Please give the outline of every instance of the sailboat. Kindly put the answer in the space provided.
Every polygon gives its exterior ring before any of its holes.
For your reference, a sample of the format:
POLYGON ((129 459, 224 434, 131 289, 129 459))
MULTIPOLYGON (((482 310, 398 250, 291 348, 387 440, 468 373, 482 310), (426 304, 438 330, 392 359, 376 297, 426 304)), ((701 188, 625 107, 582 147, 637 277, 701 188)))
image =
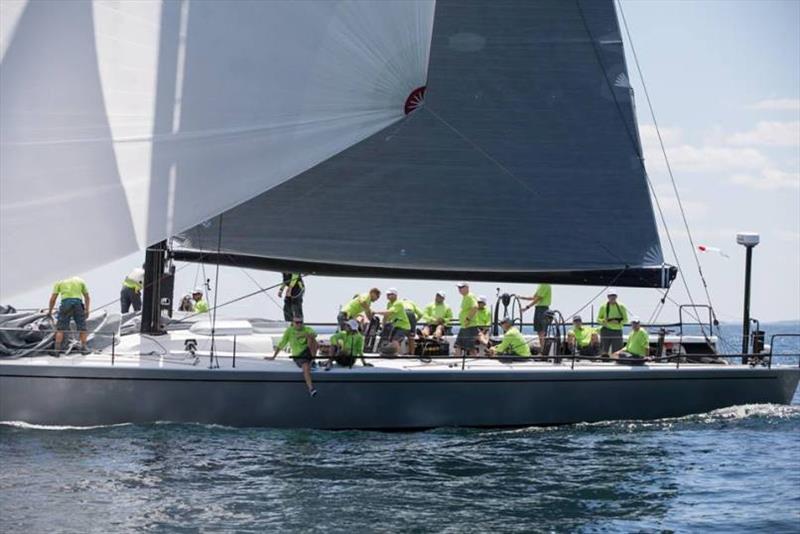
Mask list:
POLYGON ((164 320, 172 311, 175 260, 326 275, 668 288, 678 271, 664 260, 650 193, 616 11, 612 0, 467 2, 451 0, 260 2, 87 2, 30 2, 2 4, 0 83, 0 286, 5 298, 146 248, 145 294, 140 333, 120 334, 118 322, 108 321, 102 351, 56 358, 43 351, 0 360, 0 421, 79 426, 163 421, 331 429, 414 429, 444 426, 504 427, 681 416, 744 403, 789 403, 800 379, 798 367, 690 363, 680 356, 635 366, 563 357, 511 362, 473 358, 371 358, 372 366, 313 373, 320 395, 309 397, 296 366, 287 357, 264 361, 273 346, 275 330, 252 321, 212 318, 175 327, 164 320))

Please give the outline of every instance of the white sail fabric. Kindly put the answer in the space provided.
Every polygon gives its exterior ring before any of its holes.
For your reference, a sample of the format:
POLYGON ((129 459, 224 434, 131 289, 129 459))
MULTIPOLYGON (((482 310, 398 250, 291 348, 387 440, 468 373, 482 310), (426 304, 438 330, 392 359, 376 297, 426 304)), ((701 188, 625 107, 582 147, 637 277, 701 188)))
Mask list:
POLYGON ((433 0, 364 2, 354 1, 138 1, 64 0, 4 3, 0 31, 0 298, 5 299, 61 277, 107 263, 197 224, 291 178, 403 118, 406 98, 417 88, 425 85, 434 11, 433 0))

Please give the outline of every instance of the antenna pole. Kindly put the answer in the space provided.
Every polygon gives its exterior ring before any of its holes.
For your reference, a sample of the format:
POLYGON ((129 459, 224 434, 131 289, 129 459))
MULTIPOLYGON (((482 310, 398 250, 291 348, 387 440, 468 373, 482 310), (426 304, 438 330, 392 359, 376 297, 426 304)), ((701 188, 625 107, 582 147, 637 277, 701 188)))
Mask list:
POLYGON ((752 255, 753 249, 760 241, 758 234, 752 233, 739 233, 737 236, 737 243, 746 247, 745 285, 744 290, 743 322, 742 333, 742 364, 748 363, 749 341, 750 315, 751 270, 752 266, 752 255))

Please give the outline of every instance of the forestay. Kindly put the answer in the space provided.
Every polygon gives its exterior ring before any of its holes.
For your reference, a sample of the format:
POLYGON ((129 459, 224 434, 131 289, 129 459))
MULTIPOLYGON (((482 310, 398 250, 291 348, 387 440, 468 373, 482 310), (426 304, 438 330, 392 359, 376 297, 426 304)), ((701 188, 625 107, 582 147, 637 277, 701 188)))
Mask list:
MULTIPOLYGON (((612 1, 479 1, 439 0, 436 5, 426 91, 405 92, 409 86, 395 87, 393 108, 409 112, 405 118, 275 188, 181 235, 177 258, 325 274, 520 281, 665 287, 676 273, 664 264, 647 184, 620 34, 612 1)), ((372 71, 358 78, 359 85, 392 87, 397 79, 389 71, 372 71)), ((270 175, 274 163, 254 172, 270 175)))
POLYGON ((4 299, 75 272, 95 267, 183 231, 301 173, 403 118, 407 94, 425 84, 434 9, 433 1, 235 1, 27 1, 4 0, 0 5, 0 293, 4 299))

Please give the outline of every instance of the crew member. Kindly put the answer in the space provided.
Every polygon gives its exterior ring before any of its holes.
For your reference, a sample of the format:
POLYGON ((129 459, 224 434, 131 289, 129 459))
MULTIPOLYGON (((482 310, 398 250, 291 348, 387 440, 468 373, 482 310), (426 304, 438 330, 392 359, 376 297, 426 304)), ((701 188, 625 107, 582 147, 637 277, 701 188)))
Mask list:
POLYGON ((355 319, 362 328, 364 322, 372 319, 373 315, 371 308, 371 304, 377 301, 380 297, 381 293, 379 289, 375 288, 371 288, 368 293, 357 295, 345 305, 341 309, 337 317, 337 320, 340 330, 343 330, 346 322, 351 319, 355 319))
POLYGON ((458 290, 462 297, 459 319, 460 328, 454 344, 455 349, 461 351, 461 355, 475 355, 478 330, 475 321, 475 316, 478 310, 477 299, 470 291, 469 286, 466 282, 459 282, 457 285, 458 290))
POLYGON ((445 295, 444 291, 437 291, 434 301, 424 308, 422 321, 426 324, 422 331, 422 336, 427 337, 433 334, 434 339, 440 339, 444 336, 453 317, 453 313, 451 308, 445 304, 445 295))
POLYGON ((534 330, 538 336, 540 352, 544 353, 544 347, 547 327, 549 323, 549 319, 547 313, 551 304, 552 296, 551 284, 540 284, 533 296, 529 297, 518 296, 520 300, 531 301, 528 305, 523 308, 523 312, 534 306, 534 315, 533 322, 534 330))
MULTIPOLYGON (((345 328, 331 336, 330 341, 332 353, 331 356, 340 366, 352 367, 358 356, 364 366, 370 367, 373 365, 365 361, 364 356, 364 337, 358 330, 358 323, 354 318, 345 323, 345 328)), ((326 369, 330 369, 330 360, 326 369)))
POLYGON ((594 328, 583 326, 581 317, 576 315, 572 318, 573 326, 567 333, 567 342, 569 350, 573 354, 579 354, 585 356, 595 356, 599 355, 600 343, 599 337, 594 328))
POLYGON ((294 316, 303 317, 302 305, 305 287, 301 274, 284 272, 282 275, 283 280, 280 286, 278 293, 279 298, 284 297, 284 302, 283 311, 285 321, 290 322, 294 316))
POLYGON ((417 321, 422 318, 423 313, 422 309, 410 299, 403 299, 402 302, 409 320, 410 329, 408 336, 408 354, 415 354, 415 344, 417 321))
POLYGON ((202 288, 198 287, 193 290, 192 297, 194 301, 194 313, 204 313, 209 311, 209 306, 207 302, 203 296, 203 292, 202 288))
POLYGON ((645 358, 649 356, 649 336, 647 331, 640 326, 640 319, 637 317, 632 317, 630 322, 632 329, 628 336, 627 342, 622 349, 614 353, 612 357, 619 358, 645 358))
POLYGON ((291 357, 295 364, 302 369, 303 377, 307 387, 309 395, 312 397, 316 396, 317 392, 313 385, 311 377, 311 364, 317 352, 317 347, 316 333, 311 327, 305 326, 302 317, 293 317, 291 326, 287 327, 282 337, 276 347, 273 356, 265 356, 265 359, 275 359, 280 351, 289 344, 291 352, 291 357))
POLYGON ((487 297, 483 296, 479 296, 477 300, 478 310, 475 315, 475 324, 478 329, 477 338, 478 343, 482 345, 487 345, 489 340, 488 338, 488 334, 491 327, 492 319, 491 311, 487 306, 487 297))
POLYGON ((60 297, 60 302, 56 326, 55 341, 55 355, 58 356, 61 351, 64 336, 64 332, 70 329, 70 321, 74 319, 79 336, 82 354, 88 354, 86 320, 90 312, 90 296, 84 280, 76 276, 55 282, 49 302, 48 314, 51 318, 56 301, 60 297))
POLYGON ((396 353, 400 353, 400 345, 403 340, 408 338, 411 327, 408 315, 402 301, 398 300, 398 293, 396 289, 391 288, 386 291, 387 305, 386 311, 378 311, 373 314, 384 316, 384 326, 390 323, 391 329, 387 339, 391 345, 395 347, 396 353))
POLYGON ((142 305, 141 295, 144 277, 144 268, 135 268, 124 280, 121 288, 120 297, 121 313, 128 313, 132 305, 134 312, 140 312, 142 305))
POLYGON ((500 323, 504 331, 504 336, 500 344, 494 347, 487 348, 489 355, 531 356, 530 348, 523 336, 517 328, 513 326, 512 320, 506 317, 500 323))
POLYGON ((626 307, 617 300, 617 291, 611 287, 607 292, 608 302, 599 309, 597 320, 601 327, 600 333, 601 349, 601 354, 606 355, 618 351, 623 347, 623 327, 628 321, 628 313, 626 307))

